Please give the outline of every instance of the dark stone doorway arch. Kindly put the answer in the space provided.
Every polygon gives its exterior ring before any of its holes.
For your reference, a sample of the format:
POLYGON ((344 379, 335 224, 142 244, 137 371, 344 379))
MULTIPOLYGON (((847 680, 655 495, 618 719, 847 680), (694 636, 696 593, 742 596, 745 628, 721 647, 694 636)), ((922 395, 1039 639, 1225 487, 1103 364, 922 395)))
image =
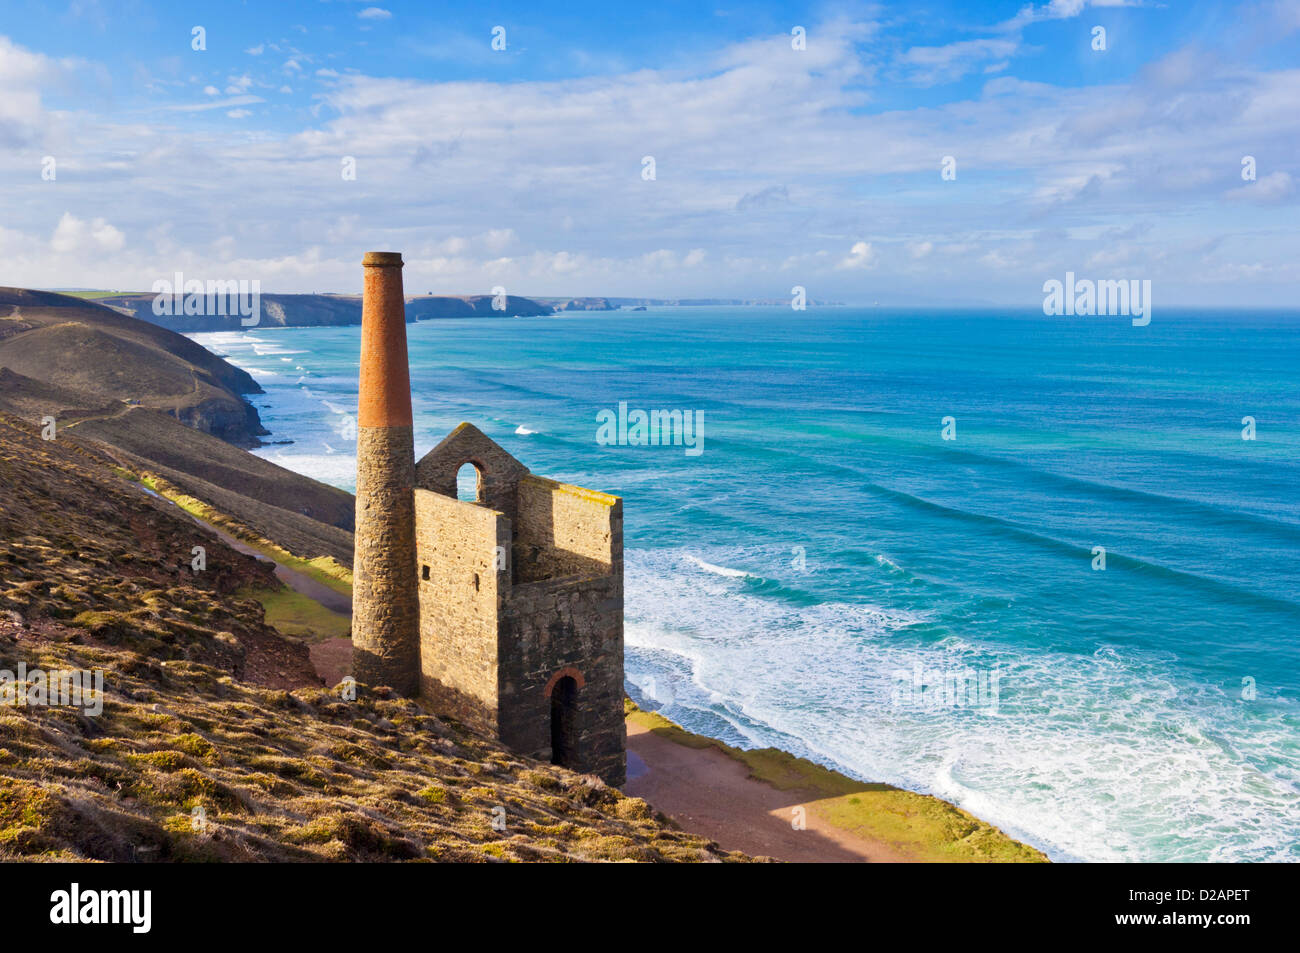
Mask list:
POLYGON ((573 676, 565 675, 557 680, 550 693, 551 731, 551 763, 565 767, 572 767, 578 762, 578 705, 577 700, 579 685, 573 676))

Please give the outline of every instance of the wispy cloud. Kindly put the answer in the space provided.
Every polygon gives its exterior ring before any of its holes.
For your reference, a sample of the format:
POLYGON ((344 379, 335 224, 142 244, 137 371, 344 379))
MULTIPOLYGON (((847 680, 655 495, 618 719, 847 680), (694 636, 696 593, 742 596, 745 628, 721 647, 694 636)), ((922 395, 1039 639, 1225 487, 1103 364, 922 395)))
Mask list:
POLYGON ((917 46, 907 49, 899 58, 900 63, 910 68, 909 74, 912 81, 926 86, 955 81, 981 68, 996 67, 995 71, 1005 68, 1007 64, 1006 58, 1016 53, 1020 45, 1018 40, 1002 38, 989 38, 959 41, 941 46, 917 46))
POLYGON ((199 112, 208 110, 225 108, 263 102, 262 97, 251 94, 245 94, 222 99, 197 103, 165 105, 158 108, 166 111, 181 112, 199 112))

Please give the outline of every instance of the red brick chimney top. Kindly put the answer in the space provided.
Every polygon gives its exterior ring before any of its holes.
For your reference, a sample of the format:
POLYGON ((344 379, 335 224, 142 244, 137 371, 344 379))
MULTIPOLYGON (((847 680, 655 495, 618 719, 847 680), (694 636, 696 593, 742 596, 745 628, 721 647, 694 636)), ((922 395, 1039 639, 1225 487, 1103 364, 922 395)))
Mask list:
POLYGON ((399 252, 367 252, 363 258, 364 278, 358 420, 359 427, 395 427, 413 425, 402 274, 403 261, 399 252))

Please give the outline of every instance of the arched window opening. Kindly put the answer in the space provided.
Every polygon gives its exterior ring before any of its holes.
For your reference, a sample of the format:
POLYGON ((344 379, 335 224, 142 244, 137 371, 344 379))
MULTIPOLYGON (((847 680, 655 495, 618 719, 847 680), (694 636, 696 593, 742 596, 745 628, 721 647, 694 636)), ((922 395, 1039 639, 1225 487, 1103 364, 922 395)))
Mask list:
POLYGON ((457 500, 478 503, 482 503, 482 479, 481 474, 475 464, 468 462, 460 467, 457 473, 457 500))

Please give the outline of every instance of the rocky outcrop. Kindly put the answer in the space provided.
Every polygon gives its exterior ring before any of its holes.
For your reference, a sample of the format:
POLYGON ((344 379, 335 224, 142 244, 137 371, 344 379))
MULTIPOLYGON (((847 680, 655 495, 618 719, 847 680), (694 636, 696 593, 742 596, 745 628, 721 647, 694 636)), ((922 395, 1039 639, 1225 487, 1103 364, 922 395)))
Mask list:
POLYGON ((618 310, 617 306, 611 303, 608 298, 594 297, 585 297, 583 298, 575 298, 537 299, 543 303, 551 305, 556 312, 579 311, 601 311, 618 310))

